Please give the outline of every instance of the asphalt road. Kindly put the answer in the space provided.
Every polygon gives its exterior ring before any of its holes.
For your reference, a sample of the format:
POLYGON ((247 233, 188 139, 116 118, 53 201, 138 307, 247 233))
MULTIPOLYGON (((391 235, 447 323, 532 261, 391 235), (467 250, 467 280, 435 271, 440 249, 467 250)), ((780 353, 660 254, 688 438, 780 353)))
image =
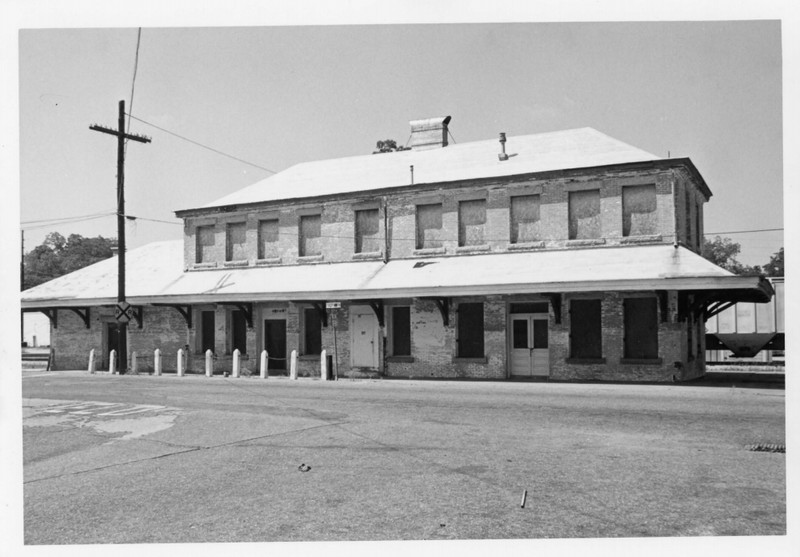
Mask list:
POLYGON ((540 383, 313 380, 89 375, 84 372, 23 373, 25 544, 56 544, 350 540, 421 540, 753 535, 786 534, 786 455, 747 450, 753 444, 785 444, 784 390, 760 388, 540 383))

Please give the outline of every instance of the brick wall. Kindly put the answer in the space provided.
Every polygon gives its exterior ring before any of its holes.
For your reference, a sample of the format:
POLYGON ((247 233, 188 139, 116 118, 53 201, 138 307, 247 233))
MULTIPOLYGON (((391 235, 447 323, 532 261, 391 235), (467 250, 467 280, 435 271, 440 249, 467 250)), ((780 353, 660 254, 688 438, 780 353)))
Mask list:
POLYGON ((494 253, 510 250, 510 196, 540 194, 540 228, 543 244, 527 246, 533 248, 562 248, 571 245, 568 239, 568 192, 595 189, 600 190, 599 244, 610 245, 635 242, 638 238, 622 238, 622 186, 655 184, 657 201, 655 216, 657 234, 646 240, 672 243, 677 231, 678 240, 686 243, 685 229, 688 224, 692 239, 690 246, 697 245, 697 214, 706 200, 688 172, 682 169, 603 172, 551 179, 476 180, 444 185, 419 185, 389 192, 381 196, 343 195, 334 200, 294 203, 273 203, 245 211, 223 212, 211 209, 207 215, 188 217, 185 222, 185 261, 187 269, 196 268, 196 231, 198 226, 214 225, 215 243, 212 249, 217 266, 225 266, 226 227, 229 223, 246 222, 246 251, 248 265, 269 264, 293 264, 318 261, 337 262, 369 257, 355 255, 355 209, 379 208, 380 230, 376 242, 385 250, 383 202, 387 203, 391 258, 409 258, 423 255, 415 249, 416 225, 416 204, 442 203, 442 220, 443 248, 427 255, 458 254, 475 250, 458 247, 458 203, 470 199, 484 199, 486 204, 485 249, 494 253), (298 258, 298 237, 299 215, 321 213, 321 242, 323 255, 316 258, 298 258), (273 218, 279 219, 279 257, 258 261, 258 221, 273 218), (687 194, 691 199, 689 214, 685 214, 687 194))

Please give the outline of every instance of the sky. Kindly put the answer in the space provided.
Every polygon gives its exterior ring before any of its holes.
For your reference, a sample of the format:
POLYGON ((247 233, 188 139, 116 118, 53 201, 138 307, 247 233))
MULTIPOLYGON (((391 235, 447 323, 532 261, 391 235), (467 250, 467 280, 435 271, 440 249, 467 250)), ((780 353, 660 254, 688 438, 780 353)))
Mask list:
POLYGON ((20 210, 26 252, 42 242, 47 233, 116 236, 116 138, 88 129, 91 123, 116 128, 118 101, 124 99, 133 118, 128 130, 152 137, 152 144, 128 142, 125 174, 126 213, 139 218, 126 229, 129 249, 155 240, 180 238, 183 230, 173 211, 203 205, 266 177, 299 162, 371 153, 378 139, 408 140, 410 120, 451 114, 451 132, 456 143, 495 138, 501 131, 513 136, 588 126, 656 155, 691 158, 714 194, 705 209, 705 231, 724 233, 742 245, 741 262, 763 265, 783 244, 783 231, 744 233, 740 231, 783 228, 781 21, 681 21, 677 22, 389 24, 175 28, 142 27, 137 59, 137 28, 22 29, 19 34, 20 210), (97 219, 69 224, 52 224, 51 219, 103 215, 97 219), (186 140, 197 142, 253 164, 230 159, 186 140))

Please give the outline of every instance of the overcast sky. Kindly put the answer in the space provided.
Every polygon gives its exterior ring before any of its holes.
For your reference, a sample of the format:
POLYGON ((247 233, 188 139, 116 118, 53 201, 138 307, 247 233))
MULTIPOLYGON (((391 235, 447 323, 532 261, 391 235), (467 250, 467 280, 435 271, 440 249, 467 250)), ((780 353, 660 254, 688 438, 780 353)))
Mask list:
MULTIPOLYGON (((451 114, 451 131, 457 143, 494 138, 501 131, 511 136, 588 126, 661 157, 690 157, 715 194, 705 208, 706 233, 726 232, 743 246, 741 261, 762 264, 784 243, 782 231, 740 234, 735 232, 783 227, 781 22, 771 20, 724 22, 438 24, 185 28, 142 28, 134 85, 137 28, 23 30, 19 33, 21 214, 27 251, 41 242, 48 231, 116 237, 116 219, 109 215, 82 223, 51 225, 34 221, 114 212, 115 206, 116 143, 114 137, 89 130, 90 123, 116 127, 118 100, 125 99, 134 117, 267 169, 278 171, 303 161, 371 153, 377 139, 393 138, 404 144, 409 134, 408 120, 451 114)), ((129 143, 126 167, 126 213, 141 218, 128 226, 129 247, 182 236, 182 226, 142 220, 146 218, 176 222, 173 211, 202 205, 270 175, 267 171, 214 153, 135 119, 129 129, 152 137, 152 144, 129 143)))

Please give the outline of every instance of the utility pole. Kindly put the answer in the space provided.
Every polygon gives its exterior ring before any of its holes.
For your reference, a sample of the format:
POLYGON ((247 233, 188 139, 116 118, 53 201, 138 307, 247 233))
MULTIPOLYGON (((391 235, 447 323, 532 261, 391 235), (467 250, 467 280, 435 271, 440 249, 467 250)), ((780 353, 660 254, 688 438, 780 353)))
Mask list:
POLYGON ((144 143, 148 143, 152 140, 145 136, 126 133, 124 120, 125 114, 125 101, 120 99, 119 104, 118 126, 117 130, 96 125, 91 125, 89 129, 117 136, 117 217, 118 239, 118 299, 116 312, 118 324, 118 351, 119 373, 124 374, 127 368, 127 324, 130 319, 129 306, 125 298, 125 219, 124 196, 124 170, 125 140, 128 139, 144 143))

